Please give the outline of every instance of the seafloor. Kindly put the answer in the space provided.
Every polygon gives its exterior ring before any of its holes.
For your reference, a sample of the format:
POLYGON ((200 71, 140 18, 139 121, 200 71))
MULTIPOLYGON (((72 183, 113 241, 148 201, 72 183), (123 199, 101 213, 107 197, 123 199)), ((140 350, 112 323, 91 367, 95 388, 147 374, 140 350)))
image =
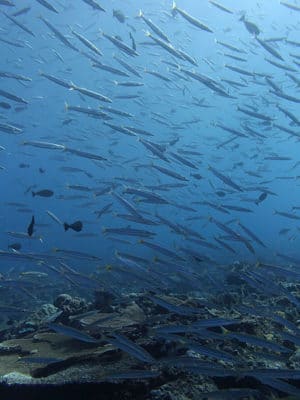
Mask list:
POLYGON ((271 290, 263 292, 240 280, 251 269, 254 274, 256 266, 240 266, 233 266, 224 283, 224 289, 203 297, 195 291, 188 294, 166 292, 157 294, 146 291, 116 295, 108 292, 96 291, 91 301, 67 294, 60 294, 52 303, 40 305, 34 312, 15 318, 11 315, 1 320, 0 343, 0 399, 6 399, 102 399, 188 400, 211 399, 274 399, 279 398, 300 399, 300 362, 298 321, 299 317, 295 303, 299 289, 299 285, 281 281, 282 294, 272 295, 271 290))

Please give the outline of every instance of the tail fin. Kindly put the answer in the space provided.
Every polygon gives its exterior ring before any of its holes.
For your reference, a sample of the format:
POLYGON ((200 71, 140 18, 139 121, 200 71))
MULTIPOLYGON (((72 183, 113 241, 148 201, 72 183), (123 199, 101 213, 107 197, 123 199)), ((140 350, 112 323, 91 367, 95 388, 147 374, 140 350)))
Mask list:
POLYGON ((176 10, 177 8, 176 2, 174 1, 173 0, 172 9, 172 10, 176 10))
POLYGON ((33 190, 32 192, 32 196, 35 197, 36 194, 33 190))
POLYGON ((141 9, 139 11, 138 17, 142 18, 143 17, 143 13, 141 9))
POLYGON ((67 231, 69 229, 69 225, 66 223, 64 223, 64 230, 67 231))

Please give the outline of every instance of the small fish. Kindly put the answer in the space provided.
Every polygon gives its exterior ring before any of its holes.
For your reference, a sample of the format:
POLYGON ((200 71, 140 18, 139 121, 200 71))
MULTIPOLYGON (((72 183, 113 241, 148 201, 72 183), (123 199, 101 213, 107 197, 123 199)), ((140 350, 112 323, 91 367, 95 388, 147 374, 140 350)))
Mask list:
POLYGON ((31 237, 34 231, 35 219, 33 215, 30 223, 27 229, 28 236, 31 237))
POLYGON ((97 10, 105 12, 105 9, 98 3, 94 0, 84 0, 82 1, 89 5, 95 10, 97 10))
POLYGON ((202 30, 213 33, 213 30, 212 30, 201 22, 195 18, 193 17, 185 11, 177 7, 176 3, 177 2, 173 1, 172 10, 173 15, 177 15, 175 14, 178 13, 185 19, 193 25, 201 29, 202 30))
POLYGON ((267 198, 268 194, 267 192, 262 192, 264 193, 261 193, 257 200, 255 202, 256 205, 258 205, 262 202, 267 198))
POLYGON ((242 17, 240 19, 244 24, 249 33, 250 33, 256 36, 260 34, 260 29, 253 23, 245 19, 245 15, 242 15, 242 17))
POLYGON ((40 4, 49 10, 53 12, 58 14, 59 13, 57 9, 55 7, 45 0, 37 0, 40 4))
POLYGON ((21 250, 22 246, 21 243, 17 242, 15 243, 11 243, 13 244, 8 245, 8 249, 10 249, 14 251, 18 251, 21 250))
POLYGON ((4 109, 11 109, 11 105, 8 103, 4 102, 0 102, 0 107, 4 109))
POLYGON ((55 331, 55 332, 71 338, 74 339, 87 343, 95 343, 95 344, 99 343, 99 340, 94 338, 91 336, 83 332, 68 326, 62 325, 63 324, 50 323, 49 325, 48 323, 48 328, 55 331))
POLYGON ((64 230, 67 231, 69 229, 71 229, 77 232, 80 232, 81 231, 83 226, 82 222, 78 220, 71 224, 69 224, 65 222, 64 225, 64 230))
POLYGON ((114 8, 113 13, 113 17, 115 17, 120 23, 124 23, 126 19, 126 18, 124 14, 121 10, 115 10, 114 8))
POLYGON ((36 192, 32 191, 32 195, 33 197, 37 196, 44 197, 51 197, 55 194, 54 193, 52 190, 44 189, 36 192))

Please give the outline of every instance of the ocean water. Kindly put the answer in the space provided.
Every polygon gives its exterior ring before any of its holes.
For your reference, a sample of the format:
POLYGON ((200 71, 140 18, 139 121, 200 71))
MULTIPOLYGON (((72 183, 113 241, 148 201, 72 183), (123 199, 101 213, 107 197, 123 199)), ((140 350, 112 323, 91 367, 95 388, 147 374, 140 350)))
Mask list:
MULTIPOLYGON (((33 235, 41 236, 43 241, 23 238, 21 252, 50 252, 53 247, 82 251, 102 257, 104 264, 113 262, 115 249, 125 250, 151 258, 156 255, 153 251, 137 244, 139 237, 124 236, 131 244, 119 244, 112 241, 102 232, 103 227, 123 227, 152 228, 154 242, 177 251, 183 246, 197 247, 184 232, 180 236, 160 221, 155 227, 137 224, 115 215, 129 213, 111 194, 116 192, 132 204, 142 216, 148 216, 154 220, 157 212, 173 223, 191 228, 219 248, 199 247, 202 253, 223 264, 237 260, 278 262, 273 253, 280 252, 297 258, 297 220, 274 214, 275 210, 296 214, 297 200, 297 124, 277 108, 277 104, 297 116, 298 104, 269 93, 273 90, 266 80, 267 76, 286 93, 297 98, 298 86, 287 74, 297 77, 297 47, 285 41, 297 41, 298 13, 277 2, 243 2, 242 6, 226 4, 232 15, 207 2, 189 2, 187 12, 208 26, 213 32, 201 30, 177 13, 173 17, 170 2, 151 2, 135 6, 130 2, 106 4, 106 12, 97 11, 82 1, 56 4, 57 14, 33 0, 28 13, 13 18, 33 32, 34 37, 23 30, 2 13, 2 39, 18 43, 21 47, 1 42, 2 71, 30 77, 30 82, 1 77, 1 89, 25 99, 25 104, 1 97, 11 108, 1 108, 2 123, 13 125, 21 129, 17 134, 2 132, 1 150, 2 182, 2 250, 15 241, 7 232, 26 232, 33 214, 36 222, 33 235), (227 236, 209 220, 210 215, 224 223, 238 219, 265 243, 265 249, 253 242, 254 254, 241 243, 234 243, 236 254, 229 252, 214 241, 214 236, 227 236), (130 118, 108 113, 110 124, 144 129, 153 135, 125 134, 104 124, 103 119, 68 110, 66 105, 97 109, 104 105, 129 113, 130 118), (175 57, 145 34, 151 28, 138 16, 139 8, 165 33, 174 49, 184 51, 196 64, 175 57), (26 141, 41 141, 55 143, 78 150, 87 151, 105 158, 99 162, 65 152, 24 146, 26 141), (44 73, 99 93, 113 100, 110 104, 54 83, 43 77, 44 73), (151 190, 165 198, 169 204, 144 203, 140 197, 123 194, 127 186, 151 190), (261 39, 284 59, 280 61, 262 47, 239 19, 242 15, 259 27, 261 39), (65 222, 83 221, 82 232, 65 231, 45 213, 48 209, 65 222), (223 97, 183 71, 190 71, 213 80, 230 98, 223 97), (137 55, 131 57, 108 40, 102 33, 117 37, 131 49, 132 44, 129 35, 133 35, 137 55), (123 71, 130 76, 122 77, 95 67, 90 57, 123 71), (217 206, 230 205, 248 208, 250 212, 230 211, 226 214, 206 205, 207 200, 217 206), (44 18, 70 41, 77 51, 65 46, 39 17, 44 18), (209 170, 210 165, 241 187, 240 192, 227 185, 209 170), (166 161, 147 149, 140 139, 162 146, 166 161), (72 34, 72 30, 93 43, 104 55, 100 57, 72 34), (156 164, 178 173, 186 180, 182 181, 157 171, 151 164, 156 164), (31 195, 31 190, 36 190, 51 189, 55 194, 48 198, 31 195), (141 77, 134 76, 115 60, 114 55, 132 66, 141 77), (266 121, 238 111, 238 107, 267 116, 271 119, 266 121), (120 8, 126 19, 123 24, 112 16, 112 10, 120 8), (99 218, 94 213, 109 203, 113 203, 108 212, 99 218), (225 65, 238 67, 249 72, 250 76, 230 70, 225 65), (290 72, 269 63, 266 58, 295 70, 290 72), (173 152, 193 164, 194 169, 173 157, 173 152), (116 83, 138 82, 144 86, 137 87, 122 86, 116 83), (267 198, 258 206, 254 202, 266 190, 267 198), (72 189, 68 185, 88 186, 88 191, 72 189), (288 156, 288 160, 267 160, 273 156, 288 156), (239 52, 221 46, 220 41, 237 48, 239 52), (152 71, 160 73, 167 81, 147 73, 152 71), (79 168, 84 172, 70 172, 63 167, 79 168), (273 125, 279 125, 294 132, 294 136, 273 125), (220 124, 238 132, 233 134, 221 128, 220 124), (278 234, 283 228, 291 229, 285 236, 278 234), (104 194, 96 196, 105 187, 111 190, 104 194), (245 126, 252 128, 257 133, 245 132, 245 126), (189 206, 194 210, 185 210, 180 207, 189 206), (171 187, 178 182, 182 187, 171 187), (136 98, 118 98, 129 95, 136 98), (239 61, 228 56, 244 59, 239 61), (8 203, 22 203, 16 206, 8 203)), ((11 7, 2 6, 3 11, 10 14, 22 4, 11 7)), ((239 234, 243 234, 234 221, 229 224, 239 234)), ((9 266, 14 259, 2 261, 9 266)))
POLYGON ((300 80, 300 3, 294 0, 280 1, 225 0, 221 3, 207 0, 171 1, 70 1, 0 0, 0 65, 0 153, 1 197, 0 268, 2 287, 1 306, 20 306, 28 301, 24 290, 31 292, 30 307, 50 302, 62 292, 91 299, 96 289, 118 292, 184 292, 219 293, 224 277, 235 266, 264 264, 297 270, 300 260, 299 246, 300 208, 299 196, 300 80), (191 285, 197 273, 196 285, 191 285))

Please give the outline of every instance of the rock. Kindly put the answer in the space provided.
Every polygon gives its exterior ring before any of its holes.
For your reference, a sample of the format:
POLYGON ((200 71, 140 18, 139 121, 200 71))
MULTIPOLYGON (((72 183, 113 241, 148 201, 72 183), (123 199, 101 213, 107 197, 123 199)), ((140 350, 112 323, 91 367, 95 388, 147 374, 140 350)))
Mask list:
POLYGON ((78 297, 71 297, 70 295, 66 294, 61 294, 56 298, 54 302, 54 306, 63 311, 65 317, 66 316, 67 316, 87 311, 89 307, 89 306, 86 300, 78 297))
POLYGON ((1 378, 2 382, 8 385, 20 385, 29 384, 31 383, 33 379, 28 375, 17 372, 11 372, 7 374, 2 376, 1 378))

